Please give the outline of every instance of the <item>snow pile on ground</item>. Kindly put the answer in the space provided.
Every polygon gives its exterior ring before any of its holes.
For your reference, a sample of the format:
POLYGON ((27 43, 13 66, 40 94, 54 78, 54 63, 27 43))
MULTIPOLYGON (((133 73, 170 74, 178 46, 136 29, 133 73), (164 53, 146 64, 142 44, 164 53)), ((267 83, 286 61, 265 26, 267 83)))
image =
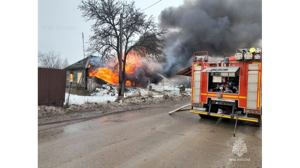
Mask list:
POLYGON ((80 105, 73 104, 68 108, 57 107, 47 106, 38 106, 38 116, 39 118, 50 117, 59 115, 72 114, 78 112, 87 112, 102 111, 102 113, 112 111, 116 112, 119 111, 130 110, 143 107, 149 105, 161 103, 171 101, 187 100, 191 98, 188 94, 174 95, 176 96, 166 94, 162 97, 131 97, 126 99, 120 100, 117 102, 112 102, 110 101, 98 103, 87 103, 80 105))
MULTIPOLYGON (((81 105, 87 103, 105 102, 110 101, 115 101, 117 98, 117 87, 112 85, 106 84, 104 86, 103 84, 100 88, 96 88, 96 93, 90 96, 81 96, 73 94, 70 94, 69 100, 69 104, 74 104, 81 105)), ((66 103, 69 95, 66 91, 65 96, 65 105, 66 103)))
MULTIPOLYGON (((72 104, 81 105, 89 103, 95 103, 112 102, 116 100, 118 96, 118 86, 108 84, 104 84, 100 88, 96 88, 96 92, 93 95, 89 96, 81 96, 73 94, 70 94, 69 100, 69 104, 72 105, 72 104)), ((151 84, 153 91, 151 92, 151 96, 154 97, 163 97, 163 95, 172 96, 180 96, 179 88, 168 86, 161 86, 153 84, 151 84)), ((147 97, 149 96, 149 92, 147 88, 133 87, 126 87, 126 91, 125 92, 124 97, 139 97, 137 96, 147 97)), ((191 95, 191 89, 186 89, 186 93, 187 95, 191 95)), ((67 92, 65 95, 65 105, 66 103, 69 95, 67 92)))
MULTIPOLYGON (((90 96, 81 96, 73 94, 70 94, 69 103, 70 107, 68 108, 48 106, 38 106, 38 117, 40 118, 56 116, 70 114, 86 112, 92 112, 94 111, 106 113, 109 111, 116 111, 129 110, 142 107, 146 105, 161 103, 169 101, 173 101, 186 100, 190 99, 191 94, 190 89, 186 89, 186 93, 180 93, 178 88, 165 87, 163 93, 163 89, 158 86, 151 84, 154 89, 149 95, 147 88, 131 87, 126 87, 125 95, 123 99, 117 101, 117 86, 107 84, 100 87, 90 96)), ((68 93, 66 93, 65 98, 66 99, 65 104, 67 103, 68 93)))

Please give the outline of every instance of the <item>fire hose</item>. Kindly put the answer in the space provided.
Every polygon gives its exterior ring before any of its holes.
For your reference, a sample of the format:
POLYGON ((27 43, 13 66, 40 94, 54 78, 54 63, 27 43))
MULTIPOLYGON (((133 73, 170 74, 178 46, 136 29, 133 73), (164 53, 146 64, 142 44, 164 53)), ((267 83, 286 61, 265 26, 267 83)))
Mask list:
POLYGON ((223 119, 223 114, 224 116, 225 112, 222 112, 222 114, 220 118, 219 118, 217 122, 213 128, 210 132, 214 132, 214 129, 219 122, 223 119))
POLYGON ((169 112, 169 115, 175 112, 180 110, 181 109, 185 107, 191 106, 191 104, 186 104, 188 105, 185 105, 181 107, 169 112))

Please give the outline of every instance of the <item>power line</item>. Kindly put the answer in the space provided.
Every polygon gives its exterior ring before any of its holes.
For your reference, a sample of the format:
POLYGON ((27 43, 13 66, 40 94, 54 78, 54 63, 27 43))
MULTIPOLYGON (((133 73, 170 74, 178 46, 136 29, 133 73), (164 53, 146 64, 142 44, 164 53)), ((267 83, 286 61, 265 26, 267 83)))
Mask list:
POLYGON ((153 6, 163 0, 160 0, 150 6, 142 10, 143 11, 153 6))

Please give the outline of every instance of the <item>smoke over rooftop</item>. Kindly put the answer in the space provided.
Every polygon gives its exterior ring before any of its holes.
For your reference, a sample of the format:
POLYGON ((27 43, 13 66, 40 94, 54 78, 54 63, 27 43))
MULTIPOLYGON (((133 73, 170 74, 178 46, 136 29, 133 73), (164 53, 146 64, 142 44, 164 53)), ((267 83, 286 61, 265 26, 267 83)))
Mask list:
POLYGON ((166 37, 166 47, 165 51, 166 55, 166 64, 163 69, 163 74, 169 77, 174 75, 179 71, 186 67, 190 66, 193 52, 198 51, 208 51, 210 57, 218 57, 233 56, 235 51, 240 48, 261 47, 262 33, 262 0, 185 0, 183 6, 166 8, 162 11, 160 15, 159 27, 170 29, 166 37))

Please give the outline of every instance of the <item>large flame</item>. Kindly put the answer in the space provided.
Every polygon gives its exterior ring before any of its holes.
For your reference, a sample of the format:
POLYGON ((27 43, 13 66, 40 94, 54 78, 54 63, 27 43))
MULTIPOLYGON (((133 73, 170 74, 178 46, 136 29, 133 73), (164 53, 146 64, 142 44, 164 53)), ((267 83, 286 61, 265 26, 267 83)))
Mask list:
MULTIPOLYGON (((89 76, 95 76, 111 84, 118 85, 119 81, 119 75, 118 71, 114 71, 110 68, 106 67, 102 67, 104 68, 99 68, 95 70, 90 69, 89 72, 89 76)), ((130 75, 134 75, 137 69, 141 67, 142 65, 142 63, 140 61, 141 57, 137 54, 133 52, 129 52, 127 58, 126 63, 125 72, 130 75)), ((132 86, 132 81, 128 80, 127 79, 125 85, 128 86, 132 86)))
POLYGON ((127 57, 125 71, 128 75, 129 74, 133 75, 138 68, 142 66, 141 59, 141 57, 137 54, 132 51, 130 52, 129 52, 127 57))
POLYGON ((117 85, 119 81, 119 78, 117 73, 113 72, 114 71, 110 69, 107 67, 103 67, 105 68, 100 68, 96 70, 89 70, 89 76, 96 76, 96 77, 101 79, 107 82, 112 84, 116 84, 117 85))

